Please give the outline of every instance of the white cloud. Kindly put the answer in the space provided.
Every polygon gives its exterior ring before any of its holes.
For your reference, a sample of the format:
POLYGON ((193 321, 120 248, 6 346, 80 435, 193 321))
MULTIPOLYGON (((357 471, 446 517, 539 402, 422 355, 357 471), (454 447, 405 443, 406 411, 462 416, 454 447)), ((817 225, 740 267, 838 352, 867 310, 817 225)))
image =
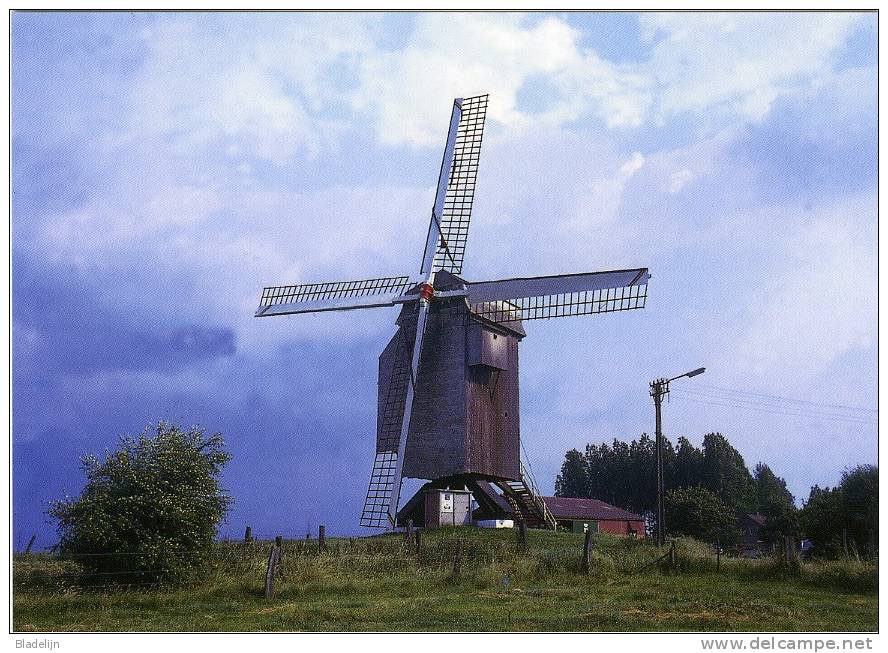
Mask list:
POLYGON ((474 208, 470 242, 466 254, 465 274, 470 279, 557 273, 632 266, 638 255, 631 236, 633 225, 619 218, 626 186, 647 167, 647 160, 640 152, 622 153, 605 134, 587 131, 570 133, 553 128, 542 128, 510 137, 486 139, 474 208))
POLYGON ((655 79, 656 112, 663 117, 685 113, 698 114, 703 122, 711 120, 706 113, 755 121, 761 120, 779 96, 807 88, 832 69, 835 54, 859 23, 863 15, 843 12, 794 13, 732 12, 728 13, 644 13, 639 16, 644 38, 655 43, 651 57, 643 66, 655 79))
POLYGON ((563 125, 593 115, 610 128, 632 128, 691 114, 700 126, 722 126, 728 121, 761 120, 780 96, 810 88, 830 75, 834 56, 860 20, 856 14, 640 13, 643 37, 654 44, 647 60, 616 65, 581 43, 581 33, 558 16, 532 20, 522 14, 419 13, 404 46, 394 50, 374 42, 376 15, 282 15, 272 22, 256 16, 212 20, 200 15, 161 20, 141 34, 149 55, 135 79, 130 101, 135 112, 127 128, 132 139, 154 134, 166 138, 183 152, 198 148, 212 148, 283 165, 299 154, 315 155, 336 145, 342 133, 365 122, 383 144, 439 146, 453 97, 488 92, 492 97, 488 115, 491 122, 518 131, 563 125), (521 93, 534 94, 535 110, 522 105, 521 93), (532 87, 541 78, 546 89, 532 87))
POLYGON ((650 57, 642 62, 615 65, 579 43, 579 32, 554 16, 530 25, 519 15, 487 14, 422 14, 407 46, 399 52, 367 50, 361 64, 362 84, 353 91, 353 104, 374 114, 380 141, 394 144, 435 145, 442 141, 441 131, 453 96, 485 91, 492 95, 488 118, 513 130, 561 125, 592 114, 611 128, 639 127, 655 119, 660 124, 675 116, 695 115, 699 126, 715 130, 732 121, 761 121, 779 97, 807 89, 831 73, 835 54, 858 24, 861 16, 847 13, 769 14, 761 13, 643 13, 639 17, 645 39, 654 43, 650 57), (526 84, 543 74, 551 90, 545 93, 545 107, 534 112, 522 109, 517 98, 526 84))
POLYGON ((579 33, 557 17, 546 18, 531 26, 518 14, 442 14, 421 14, 408 45, 399 52, 369 52, 362 63, 362 84, 353 93, 355 106, 370 110, 376 117, 377 134, 384 143, 434 145, 443 141, 441 132, 453 98, 488 91, 494 99, 487 110, 490 119, 515 129, 527 128, 533 125, 557 125, 577 118, 587 111, 590 100, 600 105, 609 125, 638 124, 640 112, 636 95, 637 75, 626 73, 590 52, 583 52, 577 44, 579 33), (545 109, 535 114, 524 112, 518 107, 518 94, 527 81, 537 75, 545 75, 553 84, 553 92, 545 109))
POLYGON ((678 192, 694 179, 695 175, 691 170, 685 168, 673 173, 669 177, 668 192, 674 194, 678 192))
POLYGON ((273 23, 258 15, 247 15, 220 23, 201 15, 162 21, 141 34, 150 52, 132 87, 129 138, 165 137, 181 151, 192 151, 196 148, 213 148, 282 164, 298 153, 316 154, 323 148, 331 146, 342 126, 322 110, 341 101, 342 87, 327 80, 332 70, 343 77, 351 67, 349 61, 371 49, 366 22, 356 16, 278 15, 273 23))
POLYGON ((620 167, 620 172, 628 176, 630 176, 639 170, 645 164, 645 157, 639 152, 634 152, 631 158, 620 167))
POLYGON ((750 321, 740 333, 734 354, 741 375, 750 376, 779 387, 782 379, 790 377, 802 384, 809 382, 849 351, 873 347, 876 341, 877 256, 875 243, 877 222, 875 196, 867 194, 821 207, 812 215, 787 215, 786 207, 774 207, 756 220, 764 225, 799 224, 781 234, 772 233, 772 237, 781 240, 784 254, 779 264, 766 267, 759 271, 759 291, 748 296, 750 321))

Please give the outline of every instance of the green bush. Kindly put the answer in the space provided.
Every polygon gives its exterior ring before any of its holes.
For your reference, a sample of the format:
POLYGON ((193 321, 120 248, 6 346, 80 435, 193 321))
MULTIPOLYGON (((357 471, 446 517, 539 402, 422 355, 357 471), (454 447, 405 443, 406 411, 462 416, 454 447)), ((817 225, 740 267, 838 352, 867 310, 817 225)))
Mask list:
POLYGON ((195 427, 185 430, 161 421, 153 429, 149 426, 139 437, 122 437, 117 451, 106 453, 104 461, 95 456, 84 456, 82 464, 87 480, 79 497, 53 502, 48 514, 58 522, 59 553, 78 562, 83 569, 82 581, 92 583, 109 583, 126 585, 181 581, 194 569, 200 568, 211 550, 218 525, 229 509, 232 499, 223 493, 218 478, 224 465, 231 458, 224 450, 224 441, 219 433, 207 437, 202 429, 195 427))
POLYGON ((735 522, 732 510, 714 493, 701 486, 670 489, 665 495, 665 513, 667 530, 673 534, 690 537, 709 542, 713 542, 720 538, 722 542, 730 542, 735 534, 735 522))

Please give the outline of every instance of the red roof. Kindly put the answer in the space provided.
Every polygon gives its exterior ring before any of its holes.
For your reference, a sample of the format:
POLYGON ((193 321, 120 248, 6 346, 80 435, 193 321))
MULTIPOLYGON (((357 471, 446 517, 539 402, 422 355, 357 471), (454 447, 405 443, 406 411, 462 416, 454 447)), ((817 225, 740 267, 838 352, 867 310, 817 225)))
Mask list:
POLYGON ((596 499, 561 497, 542 497, 556 519, 579 519, 640 521, 644 519, 640 516, 596 499))

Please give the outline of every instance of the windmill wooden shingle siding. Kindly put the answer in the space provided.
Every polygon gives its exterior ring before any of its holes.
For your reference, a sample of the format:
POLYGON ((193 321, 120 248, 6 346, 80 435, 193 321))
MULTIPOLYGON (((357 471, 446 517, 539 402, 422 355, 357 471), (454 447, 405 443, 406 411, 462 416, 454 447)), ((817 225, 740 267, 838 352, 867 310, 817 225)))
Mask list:
POLYGON ((525 334, 522 323, 527 320, 622 311, 643 308, 647 294, 647 268, 474 282, 460 278, 473 202, 488 96, 455 99, 419 275, 324 283, 264 287, 256 317, 400 305, 397 331, 379 358, 377 444, 361 524, 376 527, 395 525, 403 476, 429 479, 435 487, 447 486, 452 479, 477 488, 485 479, 495 481, 519 511, 551 527, 556 523, 520 461, 518 346, 525 334))

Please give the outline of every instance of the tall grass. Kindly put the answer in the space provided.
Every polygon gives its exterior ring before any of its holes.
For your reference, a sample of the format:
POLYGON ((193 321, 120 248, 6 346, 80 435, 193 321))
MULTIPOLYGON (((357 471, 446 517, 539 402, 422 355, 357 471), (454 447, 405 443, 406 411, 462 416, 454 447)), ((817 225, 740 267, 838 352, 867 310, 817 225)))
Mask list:
POLYGON ((722 556, 720 569, 711 546, 686 538, 675 540, 675 566, 669 565, 668 547, 657 548, 650 542, 600 534, 594 537, 590 572, 582 570, 582 534, 529 531, 526 551, 518 551, 515 532, 452 528, 423 532, 420 550, 398 533, 369 538, 331 538, 321 553, 317 541, 287 540, 273 600, 264 599, 264 577, 271 542, 217 542, 209 561, 195 570, 187 586, 145 587, 113 580, 100 588, 78 583, 78 562, 45 555, 16 556, 13 569, 14 623, 30 629, 50 626, 63 630, 70 622, 86 629, 171 629, 434 630, 438 628, 511 630, 678 629, 802 629, 816 625, 821 629, 868 628, 877 603, 877 564, 855 562, 804 562, 795 575, 775 559, 749 560, 722 556), (840 608, 827 613, 816 608, 821 598, 840 608), (461 550, 459 574, 454 574, 454 557, 461 550))
MULTIPOLYGON (((421 549, 397 534, 368 538, 330 539, 322 553, 316 541, 285 540, 281 574, 288 584, 303 586, 342 577, 359 579, 371 575, 388 575, 399 582, 411 575, 424 580, 459 581, 459 577, 480 587, 495 587, 507 583, 544 579, 551 576, 584 575, 581 556, 583 535, 529 531, 527 550, 518 550, 515 535, 509 531, 485 531, 461 528, 446 528, 424 534, 421 549), (461 550, 460 574, 453 579, 453 564, 458 546, 461 550)), ((712 546, 689 538, 675 539, 675 565, 669 565, 668 546, 657 548, 650 542, 597 533, 593 540, 592 562, 588 576, 600 580, 615 580, 632 575, 659 574, 723 574, 751 581, 791 582, 858 592, 876 591, 878 584, 878 565, 874 562, 860 562, 853 560, 804 562, 792 570, 777 558, 745 559, 721 555, 720 565, 712 546)), ((260 578, 265 570, 270 543, 257 541, 247 544, 232 542, 218 542, 208 560, 192 572, 191 581, 211 582, 260 578)), ((15 557, 13 586, 21 591, 68 592, 84 584, 79 562, 41 554, 15 557)), ((110 577, 104 585, 125 586, 127 580, 110 577)))

